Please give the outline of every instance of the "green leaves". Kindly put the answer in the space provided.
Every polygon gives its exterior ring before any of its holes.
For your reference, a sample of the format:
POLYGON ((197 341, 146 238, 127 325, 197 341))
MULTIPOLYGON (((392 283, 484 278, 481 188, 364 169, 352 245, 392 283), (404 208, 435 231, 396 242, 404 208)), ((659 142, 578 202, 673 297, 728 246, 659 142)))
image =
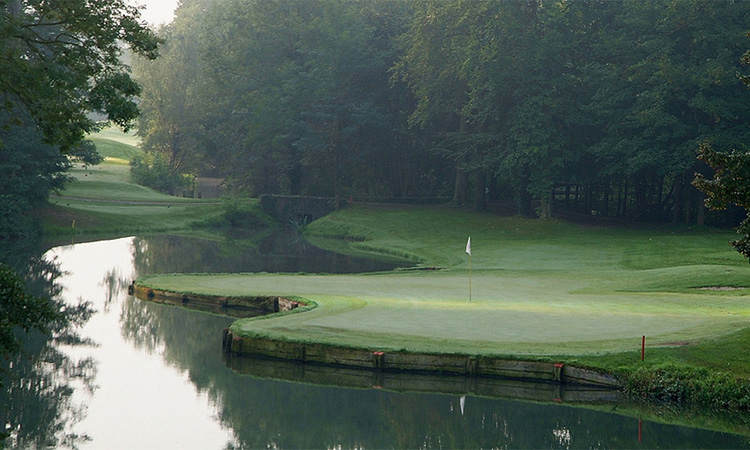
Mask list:
POLYGON ((0 354, 6 357, 19 351, 20 345, 16 332, 22 331, 27 333, 34 328, 49 333, 49 325, 56 321, 63 320, 64 316, 51 301, 45 298, 33 296, 27 293, 25 284, 10 267, 0 263, 0 305, 0 354))
POLYGON ((86 115, 94 110, 103 113, 116 124, 125 126, 137 116, 135 100, 138 91, 121 59, 123 42, 135 52, 150 58, 155 57, 159 41, 147 26, 139 20, 139 11, 122 0, 59 0, 51 1, 29 0, 11 0, 0 3, 0 42, 2 46, 0 62, 0 90, 6 109, 23 108, 29 113, 43 132, 46 142, 56 145, 66 152, 94 128, 94 122, 86 115))
POLYGON ((738 148, 748 137, 745 112, 750 96, 736 78, 744 48, 743 36, 750 3, 671 0, 601 2, 460 0, 399 2, 361 0, 227 1, 217 3, 197 0, 182 5, 175 21, 161 32, 169 41, 162 60, 136 70, 148 88, 143 92, 145 117, 141 123, 147 149, 172 152, 174 166, 186 171, 201 169, 227 173, 236 184, 249 192, 355 196, 442 195, 454 188, 455 204, 482 207, 484 199, 534 198, 535 202, 551 200, 556 185, 575 189, 578 212, 599 211, 606 215, 637 217, 646 214, 653 220, 699 217, 699 199, 687 182, 696 167, 695 152, 700 141, 738 148))
POLYGON ((710 144, 705 142, 700 145, 698 158, 713 168, 716 172, 711 180, 701 174, 697 174, 693 184, 700 189, 707 195, 706 206, 715 209, 724 209, 731 203, 750 210, 750 153, 734 150, 728 153, 718 152, 713 149, 710 144))
MULTIPOLYGON (((714 178, 710 179, 701 174, 696 174, 693 184, 707 195, 705 205, 712 209, 726 209, 728 205, 733 204, 750 211, 750 153, 733 150, 727 153, 715 151, 709 144, 704 142, 700 147, 699 158, 715 170, 714 178)), ((750 260, 750 212, 747 217, 740 225, 736 231, 744 237, 729 243, 739 252, 750 260)))
MULTIPOLYGON (((0 141, 2 145, 0 152, 0 228, 0 239, 14 239, 32 234, 35 230, 29 215, 29 210, 43 205, 50 191, 61 188, 67 178, 63 172, 72 164, 65 155, 61 155, 58 149, 42 142, 42 137, 35 127, 27 125, 16 125, 0 129, 0 141)), ((92 148, 83 143, 70 150, 76 155, 93 162, 96 158, 92 148)), ((11 123, 13 116, 27 123, 32 122, 28 116, 19 112, 13 115, 0 111, 0 123, 11 123)))

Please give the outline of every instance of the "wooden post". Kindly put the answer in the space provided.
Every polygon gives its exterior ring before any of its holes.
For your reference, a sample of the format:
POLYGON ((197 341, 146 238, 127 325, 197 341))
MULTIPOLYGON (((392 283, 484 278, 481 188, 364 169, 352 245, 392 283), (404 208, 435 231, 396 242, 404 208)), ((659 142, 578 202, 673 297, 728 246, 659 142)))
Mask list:
POLYGON ((642 349, 641 360, 644 361, 645 359, 645 335, 643 335, 642 338, 642 349))
POLYGON ((471 302, 472 287, 471 286, 471 261, 472 257, 471 246, 471 238, 469 237, 467 241, 466 248, 466 252, 469 256, 470 257, 469 272, 469 302, 471 302))

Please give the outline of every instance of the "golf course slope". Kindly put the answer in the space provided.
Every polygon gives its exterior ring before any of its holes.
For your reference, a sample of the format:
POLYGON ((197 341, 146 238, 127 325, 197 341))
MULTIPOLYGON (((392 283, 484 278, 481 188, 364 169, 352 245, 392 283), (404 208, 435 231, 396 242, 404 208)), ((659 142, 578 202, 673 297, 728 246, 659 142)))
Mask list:
POLYGON ((345 252, 404 258, 415 266, 386 273, 347 275, 279 274, 181 274, 144 277, 137 284, 159 290, 222 296, 279 296, 298 299, 311 305, 292 312, 235 321, 230 330, 233 336, 252 339, 364 349, 371 351, 470 355, 532 360, 574 360, 595 367, 603 355, 621 354, 640 357, 642 336, 646 336, 647 351, 710 346, 750 326, 750 266, 726 244, 733 233, 709 228, 600 228, 553 220, 545 221, 515 217, 503 217, 439 207, 396 207, 352 206, 312 223, 305 232, 314 244, 345 252), (465 252, 467 237, 471 236, 471 256, 465 252))
MULTIPOLYGON (((225 210, 223 202, 219 199, 200 199, 168 195, 134 183, 131 177, 130 159, 142 153, 137 137, 114 128, 107 128, 89 137, 104 158, 101 164, 91 166, 77 161, 69 171, 71 181, 67 183, 63 191, 50 196, 48 204, 40 213, 46 235, 58 238, 62 236, 68 238, 78 235, 90 236, 97 235, 131 235, 137 233, 164 232, 190 232, 211 225, 225 210)), ((242 203, 255 206, 257 200, 248 198, 242 203)))

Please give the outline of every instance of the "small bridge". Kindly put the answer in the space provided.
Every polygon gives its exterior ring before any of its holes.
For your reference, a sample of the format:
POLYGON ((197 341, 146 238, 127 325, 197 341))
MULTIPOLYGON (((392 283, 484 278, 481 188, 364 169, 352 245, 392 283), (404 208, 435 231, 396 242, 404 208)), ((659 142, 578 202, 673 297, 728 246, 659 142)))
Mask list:
POLYGON ((302 225, 309 223, 337 210, 337 199, 330 197, 288 196, 282 195, 260 195, 260 207, 262 211, 286 225, 291 223, 302 225))

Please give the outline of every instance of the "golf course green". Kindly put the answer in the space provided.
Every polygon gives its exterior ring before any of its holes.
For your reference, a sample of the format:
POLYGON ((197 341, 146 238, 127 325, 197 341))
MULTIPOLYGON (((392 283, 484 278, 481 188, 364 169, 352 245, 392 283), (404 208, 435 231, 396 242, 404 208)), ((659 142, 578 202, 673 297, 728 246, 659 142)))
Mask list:
POLYGON ((317 306, 301 313, 240 320, 231 327, 235 334, 394 351, 436 352, 518 356, 587 355, 640 350, 642 336, 647 336, 648 347, 693 345, 733 333, 750 325, 750 306, 747 295, 750 267, 727 244, 730 233, 707 229, 607 229, 561 222, 496 216, 444 208, 384 207, 356 206, 336 212, 310 225, 307 232, 312 241, 324 246, 332 238, 342 238, 350 252, 405 257, 415 263, 414 269, 359 275, 282 275, 278 274, 166 275, 143 278, 138 283, 163 290, 229 296, 255 295, 296 297, 308 300, 317 306), (472 255, 464 252, 468 235, 472 237, 472 255))
MULTIPOLYGON (((737 235, 730 230, 674 225, 652 226, 602 226, 595 219, 584 223, 500 216, 439 206, 352 205, 324 217, 299 230, 314 245, 346 254, 407 261, 410 267, 389 272, 348 275, 304 274, 176 274, 142 277, 137 284, 158 290, 221 296, 276 296, 293 298, 309 305, 294 311, 235 321, 230 333, 250 339, 394 352, 473 355, 509 359, 558 362, 613 373, 626 380, 631 394, 681 401, 688 399, 700 405, 748 411, 750 400, 750 265, 727 244, 737 235), (646 337, 645 360, 641 361, 642 336, 646 337), (471 236, 471 255, 464 252, 471 236)), ((107 158, 100 166, 72 171, 77 180, 51 201, 44 227, 54 233, 101 233, 200 232, 226 209, 221 202, 171 197, 130 183, 126 161, 130 151, 140 151, 116 136, 93 136, 107 158)), ((248 212, 260 214, 256 200, 247 199, 248 212)))

